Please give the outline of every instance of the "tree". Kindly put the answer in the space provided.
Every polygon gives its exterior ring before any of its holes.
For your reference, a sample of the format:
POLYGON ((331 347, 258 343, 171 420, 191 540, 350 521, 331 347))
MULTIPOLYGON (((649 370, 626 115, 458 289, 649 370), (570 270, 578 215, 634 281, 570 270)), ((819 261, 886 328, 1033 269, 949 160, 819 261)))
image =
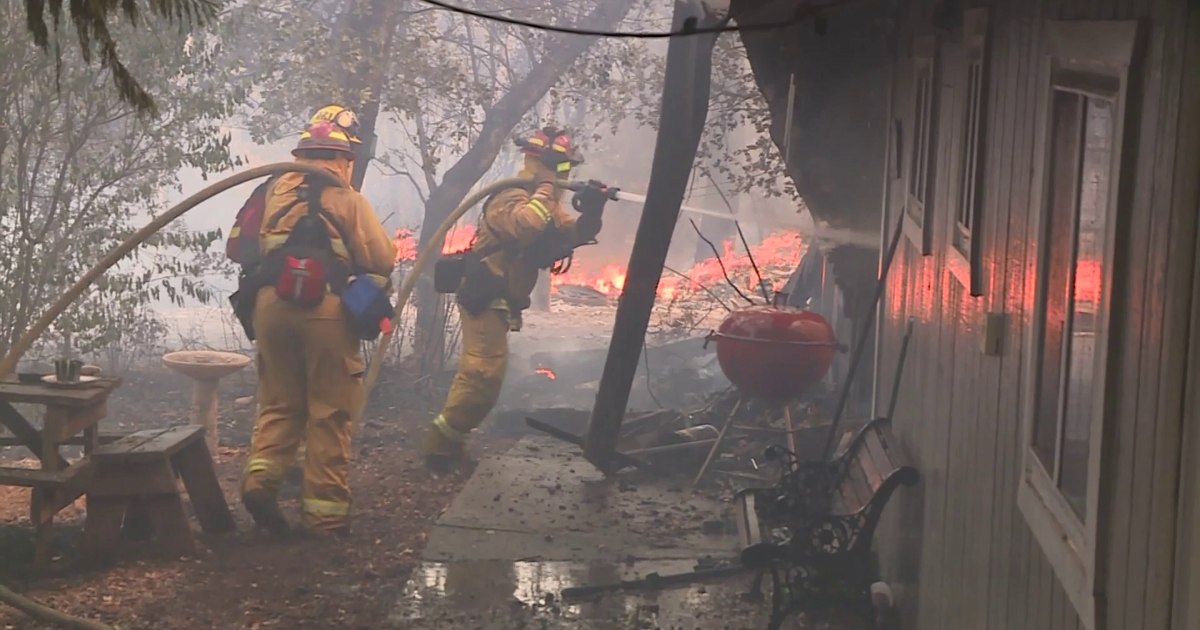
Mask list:
MULTIPOLYGON (((560 125, 583 107, 590 127, 614 124, 644 102, 639 91, 646 87, 648 59, 645 47, 637 41, 563 35, 471 18, 402 1, 366 0, 279 0, 270 4, 243 8, 239 20, 249 34, 266 33, 266 24, 280 25, 276 36, 254 41, 234 68, 255 85, 255 105, 246 117, 257 140, 268 141, 296 133, 298 124, 318 105, 333 101, 360 109, 368 134, 378 120, 398 127, 405 142, 380 149, 382 173, 407 179, 421 198, 425 211, 419 242, 425 248, 438 226, 511 147, 512 133, 552 120, 560 125)), ((577 5, 536 0, 513 9, 483 1, 470 4, 471 8, 537 21, 597 29, 616 29, 631 9, 640 8, 640 0, 605 0, 577 5)), ((419 339, 431 347, 441 347, 441 301, 427 283, 417 290, 419 339)))
MULTIPOLYGON (((134 107, 139 114, 157 114, 157 107, 151 95, 130 72, 118 53, 118 45, 109 26, 109 21, 116 21, 123 17, 135 30, 143 25, 143 16, 147 10, 155 17, 186 27, 202 27, 216 15, 221 3, 217 0, 123 0, 119 2, 70 2, 66 12, 76 31, 76 49, 85 64, 90 64, 94 54, 98 53, 104 68, 108 71, 122 101, 134 107)), ((64 12, 64 3, 60 0, 24 0, 27 33, 43 52, 49 52, 53 43, 56 78, 61 72, 62 53, 65 49, 57 39, 64 12)), ((15 15, 15 2, 10 0, 6 15, 15 15)))
MULTIPOLYGON (((242 95, 221 80, 218 46, 211 32, 137 39, 130 25, 117 25, 111 34, 138 43, 123 47, 124 58, 140 70, 148 94, 170 94, 156 119, 140 116, 140 108, 108 88, 108 71, 87 64, 80 49, 64 43, 57 61, 40 54, 23 28, 10 12, 0 16, 0 54, 7 62, 0 67, 0 154, 0 269, 0 354, 4 354, 43 309, 97 260, 141 226, 143 213, 164 205, 164 191, 178 184, 179 170, 193 167, 206 174, 239 164, 229 151, 229 137, 220 130, 220 121, 230 114, 242 95)), ((145 244, 138 255, 107 274, 56 324, 49 341, 57 340, 84 353, 121 341, 124 330, 143 328, 154 320, 151 304, 163 298, 181 306, 188 297, 206 301, 212 296, 200 279, 212 258, 204 253, 221 236, 218 231, 197 234, 177 225, 145 244)))
POLYGON ((713 83, 710 99, 708 123, 697 156, 698 175, 732 183, 732 189, 725 194, 752 193, 769 197, 784 197, 799 201, 795 186, 787 176, 782 152, 771 141, 769 133, 772 119, 766 100, 758 90, 740 33, 726 33, 718 38, 713 57, 713 83))

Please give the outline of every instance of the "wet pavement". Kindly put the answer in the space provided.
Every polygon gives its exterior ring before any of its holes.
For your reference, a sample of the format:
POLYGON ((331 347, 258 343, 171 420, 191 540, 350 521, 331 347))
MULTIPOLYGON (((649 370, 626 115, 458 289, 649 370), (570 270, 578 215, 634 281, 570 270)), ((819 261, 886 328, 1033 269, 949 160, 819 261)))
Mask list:
POLYGON ((581 601, 561 600, 557 594, 564 588, 585 584, 603 584, 644 576, 648 571, 681 572, 691 570, 694 563, 663 561, 617 565, 610 563, 485 561, 481 562, 426 563, 416 571, 399 606, 389 618, 390 627, 420 629, 537 630, 648 630, 652 629, 709 630, 762 630, 766 625, 766 606, 742 600, 742 581, 690 585, 658 591, 643 590, 607 593, 581 601))
POLYGON ((760 630, 766 627, 767 605, 744 600, 750 577, 735 577, 659 590, 610 591, 579 600, 562 600, 562 589, 586 585, 599 585, 727 565, 737 557, 737 544, 728 503, 691 495, 684 489, 687 481, 605 479, 570 446, 544 437, 527 437, 506 454, 487 458, 435 526, 424 554, 424 564, 415 571, 389 620, 390 628, 498 630, 760 630))

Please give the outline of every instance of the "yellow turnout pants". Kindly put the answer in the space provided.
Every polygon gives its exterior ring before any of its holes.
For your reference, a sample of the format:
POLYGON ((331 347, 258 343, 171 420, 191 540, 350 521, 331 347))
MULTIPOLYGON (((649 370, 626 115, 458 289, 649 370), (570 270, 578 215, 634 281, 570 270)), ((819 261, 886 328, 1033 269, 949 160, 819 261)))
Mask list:
POLYGON ((358 337, 343 315, 339 297, 327 295, 323 303, 313 309, 301 309, 278 298, 271 287, 258 294, 254 322, 257 335, 258 415, 242 485, 243 492, 258 488, 277 495, 288 465, 292 463, 302 439, 307 442, 304 470, 302 525, 313 530, 330 531, 346 525, 351 504, 349 481, 352 423, 362 403, 361 379, 364 366, 358 337))
POLYGON ((471 315, 459 306, 462 334, 461 338, 462 346, 458 368, 443 408, 427 431, 422 446, 425 454, 458 455, 462 453, 469 433, 480 425, 494 406, 499 396, 507 364, 509 323, 508 310, 503 308, 492 308, 477 316, 471 315))

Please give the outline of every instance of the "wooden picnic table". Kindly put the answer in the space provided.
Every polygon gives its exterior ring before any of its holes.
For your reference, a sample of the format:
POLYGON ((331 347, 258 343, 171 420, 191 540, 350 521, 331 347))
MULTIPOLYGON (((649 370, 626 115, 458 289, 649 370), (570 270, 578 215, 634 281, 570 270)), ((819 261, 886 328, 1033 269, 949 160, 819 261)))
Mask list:
POLYGON ((89 454, 101 443, 98 422, 106 416, 108 396, 122 383, 120 378, 101 377, 92 382, 72 387, 54 386, 43 383, 21 383, 15 378, 0 380, 0 422, 13 434, 13 439, 4 441, 27 447, 42 462, 39 469, 0 467, 0 485, 31 487, 31 521, 36 529, 35 566, 43 566, 48 562, 53 533, 53 518, 60 511, 73 503, 86 491, 92 467, 90 459, 85 457, 75 462, 68 462, 58 451, 63 444, 82 444, 85 456, 89 454), (45 406, 44 421, 39 430, 12 405, 21 403, 45 406))

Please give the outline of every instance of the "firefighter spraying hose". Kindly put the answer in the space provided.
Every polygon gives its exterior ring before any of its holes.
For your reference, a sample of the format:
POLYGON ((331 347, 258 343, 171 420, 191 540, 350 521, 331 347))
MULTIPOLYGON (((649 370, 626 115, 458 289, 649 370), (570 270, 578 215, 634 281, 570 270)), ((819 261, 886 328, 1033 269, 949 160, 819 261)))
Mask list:
MULTIPOLYGON (((18 362, 66 309, 88 290, 95 281, 143 243, 174 221, 205 201, 242 184, 266 177, 278 177, 288 173, 300 173, 311 176, 329 188, 344 187, 345 183, 320 166, 299 162, 279 162, 252 168, 213 183, 175 205, 140 229, 93 266, 57 299, 22 336, 0 362, 0 378, 6 378, 14 371, 18 362)), ((416 280, 433 259, 440 253, 440 246, 453 225, 476 204, 490 196, 512 188, 530 189, 541 183, 532 178, 517 177, 497 181, 485 186, 465 200, 446 217, 425 249, 420 252, 410 273, 397 291, 396 312, 402 311, 409 298, 416 280)), ((66 627, 108 630, 109 626, 62 614, 0 586, 0 600, 38 620, 66 627)), ((381 325, 383 335, 363 384, 362 404, 358 405, 354 420, 356 425, 379 373, 380 360, 386 351, 396 322, 392 320, 390 325, 381 325)), ((558 181, 553 184, 557 188, 579 190, 583 185, 558 181)))
MULTIPOLYGON (((510 192, 518 196, 512 202, 522 198, 527 202, 533 201, 530 216, 542 217, 536 196, 529 198, 539 185, 549 184, 557 189, 573 191, 579 201, 572 200, 576 210, 581 210, 580 202, 585 202, 589 196, 601 195, 606 200, 617 200, 620 191, 597 182, 570 182, 565 179, 571 165, 577 165, 583 161, 572 151, 566 134, 554 128, 546 128, 529 139, 519 138, 514 141, 526 155, 536 155, 539 162, 554 164, 555 170, 560 169, 560 164, 567 165, 555 179, 547 179, 544 172, 539 175, 525 168, 518 177, 500 180, 484 187, 466 199, 442 224, 432 238, 429 246, 419 253, 413 267, 397 291, 396 308, 398 314, 407 302, 418 278, 430 259, 440 255, 440 245, 459 218, 480 202, 484 202, 486 212, 493 201, 503 201, 501 195, 510 192), (564 161, 555 157, 559 148, 565 148, 570 154, 564 161), (565 147, 555 147, 555 138, 566 143, 565 147)), ((370 363, 364 382, 365 391, 368 397, 377 379, 385 355, 388 350, 398 316, 384 333, 370 363)), ((448 258, 441 268, 453 270, 450 275, 462 274, 461 266, 470 263, 464 253, 448 258)), ((457 292, 459 279, 453 279, 442 293, 457 292)), ((476 252, 482 262, 488 253, 479 250, 489 248, 489 244, 480 244, 476 252)), ((446 283, 445 278, 435 270, 435 284, 446 283)))
POLYGON ((594 180, 572 187, 565 183, 581 159, 568 134, 551 125, 515 142, 524 154, 518 177, 533 179, 537 184, 530 188, 514 188, 492 195, 483 205, 474 238, 468 250, 440 259, 433 269, 433 288, 440 294, 454 294, 460 317, 462 347, 457 370, 443 407, 428 426, 421 447, 426 466, 434 475, 469 472, 474 465, 465 448, 469 434, 479 426, 496 403, 508 361, 508 334, 522 330, 522 312, 530 306, 530 297, 541 271, 559 275, 569 270, 576 248, 595 242, 605 205, 613 198, 615 191, 594 180), (573 216, 563 209, 562 194, 568 188, 576 190, 569 204, 579 215, 573 216))
MULTIPOLYGON (((43 314, 18 341, 0 363, 0 378, 5 378, 11 374, 20 360, 62 313, 102 275, 149 238, 201 203, 223 192, 250 181, 288 172, 305 172, 321 175, 323 170, 309 165, 287 162, 279 162, 252 168, 214 183, 184 200, 146 225, 93 266, 53 304, 43 314)), ((447 217, 435 234, 431 242, 435 244, 443 241, 456 222, 476 204, 492 194, 508 188, 527 187, 536 183, 532 179, 510 178, 497 181, 481 189, 469 197, 447 217)), ((397 292, 396 310, 401 311, 411 294, 416 279, 440 248, 432 245, 419 253, 412 270, 397 292)), ((377 362, 373 361, 365 383, 368 395, 378 373, 377 362)), ((392 336, 389 332, 382 338, 375 357, 382 356, 392 336)), ((579 185, 564 183, 560 186, 569 189, 579 185)))

